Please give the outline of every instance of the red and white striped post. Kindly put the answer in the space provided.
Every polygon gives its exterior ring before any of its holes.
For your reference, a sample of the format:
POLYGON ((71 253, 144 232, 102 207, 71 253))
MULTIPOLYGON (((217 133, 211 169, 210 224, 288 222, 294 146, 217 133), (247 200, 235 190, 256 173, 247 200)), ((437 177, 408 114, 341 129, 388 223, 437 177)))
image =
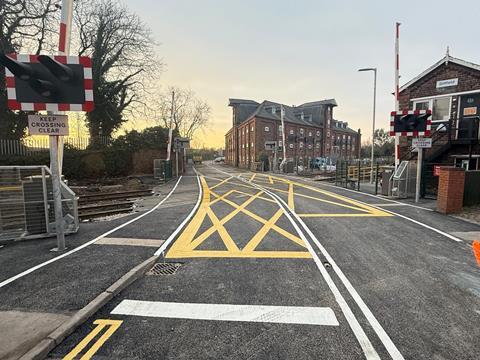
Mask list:
MULTIPOLYGON (((398 22, 396 22, 396 27, 395 50, 395 111, 400 111, 399 98, 399 77, 400 79, 399 70, 399 30, 401 24, 398 22)), ((395 136, 395 170, 398 166, 400 161, 400 138, 397 133, 395 136)))
MULTIPOLYGON (((50 142, 50 166, 52 174, 52 185, 55 215, 55 230, 57 237, 57 246, 56 251, 63 251, 66 249, 65 245, 64 226, 62 205, 61 196, 61 177, 63 162, 63 136, 49 136, 50 142)), ((62 0, 61 17, 59 36, 59 49, 58 54, 60 55, 69 56, 71 28, 73 13, 73 0, 62 0)))
MULTIPOLYGON (((64 56, 68 56, 70 52, 70 45, 71 29, 73 14, 73 0, 62 0, 60 25, 59 32, 58 55, 64 56)), ((56 136, 55 138, 58 143, 58 155, 57 153, 59 167, 59 171, 60 175, 62 174, 63 162, 63 152, 64 146, 63 137, 56 136)))

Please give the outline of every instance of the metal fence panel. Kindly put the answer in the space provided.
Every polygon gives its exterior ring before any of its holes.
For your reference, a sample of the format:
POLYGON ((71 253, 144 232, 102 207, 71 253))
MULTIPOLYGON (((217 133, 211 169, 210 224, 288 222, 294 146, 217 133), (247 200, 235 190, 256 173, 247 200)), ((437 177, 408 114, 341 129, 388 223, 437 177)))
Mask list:
MULTIPOLYGON (((38 237, 46 237, 55 235, 55 226, 54 205, 50 170, 45 166, 0 166, 0 240, 11 240, 38 237)), ((77 197, 63 181, 61 185, 63 216, 66 234, 77 232, 79 227, 77 197)))
MULTIPOLYGON (((31 156, 37 154, 44 154, 49 152, 49 138, 26 138, 24 139, 0 139, 0 155, 31 156)), ((93 144, 103 146, 107 146, 111 144, 112 138, 104 136, 99 137, 63 137, 64 144, 72 148, 80 150, 84 150, 92 146, 93 144)))

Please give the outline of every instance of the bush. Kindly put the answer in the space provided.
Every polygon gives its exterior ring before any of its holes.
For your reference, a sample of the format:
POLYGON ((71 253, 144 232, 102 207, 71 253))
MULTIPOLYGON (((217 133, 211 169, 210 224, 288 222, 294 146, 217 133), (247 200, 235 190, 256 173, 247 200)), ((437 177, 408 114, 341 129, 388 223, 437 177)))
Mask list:
MULTIPOLYGON (((168 129, 160 127, 152 127, 139 132, 135 130, 128 132, 114 140, 110 145, 105 147, 101 150, 97 149, 80 150, 67 144, 65 145, 64 150, 63 173, 67 179, 79 179, 126 176, 130 174, 133 169, 132 158, 134 153, 142 149, 155 149, 165 150, 168 138, 168 129)), ((44 165, 49 166, 50 162, 49 151, 43 153, 39 153, 27 156, 11 155, 2 155, 0 158, 0 165, 14 165, 18 166, 27 165, 44 165)))

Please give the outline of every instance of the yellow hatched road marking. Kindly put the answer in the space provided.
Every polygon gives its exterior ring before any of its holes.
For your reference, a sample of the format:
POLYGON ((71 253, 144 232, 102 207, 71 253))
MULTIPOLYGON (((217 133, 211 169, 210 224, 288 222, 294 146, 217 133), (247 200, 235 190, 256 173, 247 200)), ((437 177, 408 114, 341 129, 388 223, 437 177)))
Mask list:
POLYGON ((251 177, 249 181, 250 182, 251 182, 255 179, 256 175, 256 173, 254 173, 251 177))
POLYGON ((263 239, 270 230, 272 227, 276 222, 281 217, 283 213, 282 209, 279 209, 270 220, 267 221, 263 226, 253 237, 244 248, 243 250, 247 252, 251 252, 255 250, 255 249, 263 239))
POLYGON ((211 189, 213 189, 222 185, 227 182, 233 178, 233 176, 230 177, 221 181, 215 185, 210 188, 211 189))
POLYGON ((274 184, 274 182, 272 176, 268 176, 269 182, 270 184, 274 184))
POLYGON ((107 330, 101 336, 79 360, 86 360, 91 359, 100 348, 113 334, 120 326, 124 322, 121 320, 117 320, 99 319, 94 321, 94 324, 97 325, 70 353, 63 358, 63 360, 71 360, 75 359, 77 355, 81 353, 82 350, 86 348, 91 341, 105 328, 107 327, 107 330))
POLYGON ((228 251, 233 252, 239 251, 238 247, 236 245, 230 235, 227 231, 223 225, 226 222, 220 222, 220 221, 211 209, 212 208, 208 208, 207 213, 211 220, 212 220, 213 226, 220 236, 228 250, 228 251))
MULTIPOLYGON (((282 228, 278 227, 277 225, 273 224, 272 229, 276 231, 280 234, 296 243, 301 246, 306 248, 305 244, 304 244, 303 240, 287 231, 282 228)), ((243 208, 241 211, 245 214, 251 217, 255 220, 265 225, 268 221, 247 209, 243 208)), ((227 199, 223 199, 223 201, 235 208, 237 208, 240 206, 235 203, 227 199)))
POLYGON ((294 210, 291 206, 292 203, 294 207, 294 196, 298 196, 315 200, 329 204, 363 212, 363 214, 336 213, 332 214, 327 213, 311 214, 301 214, 305 217, 357 217, 380 216, 389 217, 394 215, 378 209, 358 202, 354 200, 328 191, 319 189, 314 187, 295 182, 272 176, 275 180, 279 180, 289 185, 288 191, 272 187, 264 186, 265 188, 288 194, 288 205, 294 210), (313 191, 344 202, 344 203, 337 202, 303 194, 293 192, 293 186, 302 188, 313 191))
MULTIPOLYGON (((181 234, 171 247, 166 256, 167 258, 202 257, 207 257, 270 258, 311 258, 309 251, 285 251, 281 250, 263 251, 255 251, 256 247, 260 244, 270 230, 274 230, 289 240, 290 240, 306 249, 306 246, 300 238, 283 229, 276 225, 283 213, 283 209, 278 209, 276 213, 268 220, 261 217, 245 208, 256 199, 270 200, 260 196, 265 193, 262 190, 254 194, 245 193, 235 190, 231 190, 222 195, 217 194, 209 188, 203 175, 201 181, 203 192, 202 202, 197 213, 187 227, 181 234), (240 250, 224 226, 228 222, 241 212, 262 223, 262 227, 249 241, 243 249, 240 250), (216 231, 228 250, 196 250, 196 248, 209 238, 216 231), (231 206, 235 209, 221 219, 218 218, 210 206, 221 201, 231 206), (228 199, 227 196, 235 192, 251 197, 239 205, 228 199), (211 220, 212 226, 200 234, 195 238, 202 224, 207 217, 211 220), (211 196, 215 197, 215 200, 211 201, 211 196)), ((221 184, 227 184, 229 179, 221 184)))

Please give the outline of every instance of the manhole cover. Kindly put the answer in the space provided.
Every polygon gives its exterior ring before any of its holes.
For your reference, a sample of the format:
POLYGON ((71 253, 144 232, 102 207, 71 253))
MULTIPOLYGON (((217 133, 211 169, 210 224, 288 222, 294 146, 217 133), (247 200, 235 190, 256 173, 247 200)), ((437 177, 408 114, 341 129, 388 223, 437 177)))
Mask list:
POLYGON ((148 275, 171 275, 175 274, 177 270, 182 264, 180 263, 157 263, 145 274, 148 275))

